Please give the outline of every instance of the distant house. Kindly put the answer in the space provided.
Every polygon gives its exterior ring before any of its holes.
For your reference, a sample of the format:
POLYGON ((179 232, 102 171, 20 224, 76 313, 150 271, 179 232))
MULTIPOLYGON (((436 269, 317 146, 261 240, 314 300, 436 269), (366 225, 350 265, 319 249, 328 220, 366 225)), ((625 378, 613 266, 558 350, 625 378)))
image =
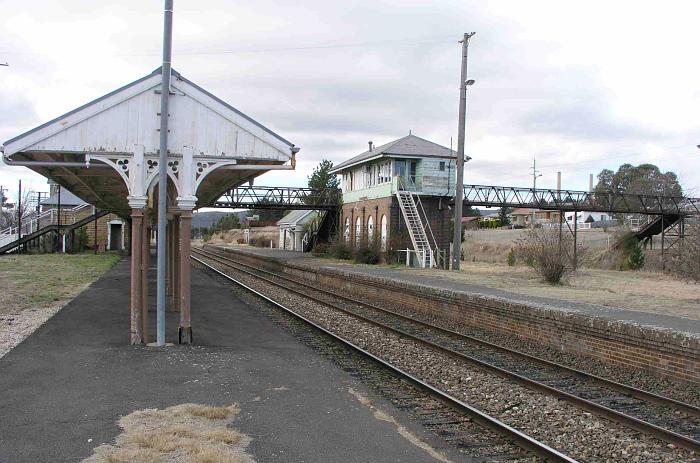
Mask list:
POLYGON ((303 252, 305 242, 308 238, 309 234, 308 227, 318 216, 317 211, 307 210, 296 210, 289 213, 277 222, 279 230, 279 248, 287 250, 303 252))
POLYGON ((511 225, 516 226, 528 227, 531 226, 533 214, 537 210, 529 208, 517 208, 510 212, 508 215, 511 225))
MULTIPOLYGON (((607 222, 611 221, 614 219, 609 213, 591 212, 583 211, 576 213, 576 220, 578 224, 584 223, 607 222)), ((574 212, 565 212, 565 220, 569 223, 574 223, 574 212)))
POLYGON ((533 212, 534 214, 535 224, 541 224, 558 223, 559 221, 560 212, 558 211, 543 210, 530 208, 517 208, 508 214, 512 226, 532 227, 533 212))
MULTIPOLYGON (((60 224, 69 225, 88 218, 96 212, 95 208, 64 188, 60 188, 55 184, 51 184, 50 196, 39 203, 39 213, 32 218, 30 225, 34 231, 52 224, 57 224, 59 219, 58 212, 60 203, 60 224)), ((108 214, 85 226, 87 237, 86 245, 93 248, 96 236, 98 250, 109 250, 124 251, 128 242, 128 232, 125 220, 115 214, 108 214)), ((65 241, 69 238, 66 234, 61 249, 66 249, 70 247, 65 241)))

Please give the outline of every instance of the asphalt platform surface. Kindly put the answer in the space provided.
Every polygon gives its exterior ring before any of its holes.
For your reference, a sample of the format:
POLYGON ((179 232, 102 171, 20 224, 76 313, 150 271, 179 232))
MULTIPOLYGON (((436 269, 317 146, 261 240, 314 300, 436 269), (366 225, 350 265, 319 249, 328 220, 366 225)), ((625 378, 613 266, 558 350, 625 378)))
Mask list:
MULTIPOLYGON (((437 448, 443 445, 384 400, 370 392, 332 362, 305 346, 260 312, 250 308, 233 294, 227 284, 194 268, 192 274, 192 325, 196 345, 161 348, 129 346, 129 263, 125 258, 0 361, 0 463, 74 462, 90 456, 94 447, 111 442, 119 432, 117 419, 138 409, 161 408, 188 402, 216 405, 240 404, 242 410, 232 425, 253 439, 247 451, 259 462, 436 462, 428 453, 400 435, 395 424, 379 419, 350 392, 350 387, 372 398, 376 406, 396 418, 398 422, 437 448)), ((168 341, 176 336, 178 313, 167 314, 168 341)), ((155 325, 155 312, 150 312, 151 324, 155 325)), ((453 456, 451 449, 437 449, 453 456)))
POLYGON ((321 267, 336 269, 345 272, 370 275, 377 277, 391 279, 412 284, 501 298, 516 302, 538 306, 544 306, 549 309, 564 311, 573 311, 581 314, 640 325, 644 325, 688 333, 694 336, 700 336, 700 320, 648 312, 637 311, 621 308, 568 301, 552 298, 524 295, 505 290, 443 278, 438 274, 434 277, 414 273, 410 268, 392 268, 376 266, 362 265, 338 264, 308 257, 309 255, 298 252, 275 249, 234 246, 222 246, 236 251, 276 258, 282 260, 301 259, 306 263, 321 267))

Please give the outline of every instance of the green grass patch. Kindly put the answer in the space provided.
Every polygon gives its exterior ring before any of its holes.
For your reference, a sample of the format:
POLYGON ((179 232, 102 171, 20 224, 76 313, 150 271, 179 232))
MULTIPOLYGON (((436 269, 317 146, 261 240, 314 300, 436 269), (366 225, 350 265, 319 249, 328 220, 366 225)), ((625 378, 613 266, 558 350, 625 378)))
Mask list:
POLYGON ((22 310, 34 307, 40 308, 58 304, 72 298, 83 289, 102 275, 121 259, 120 255, 111 253, 89 254, 43 254, 7 255, 0 257, 0 288, 8 297, 8 304, 0 308, 0 312, 8 312, 22 310))

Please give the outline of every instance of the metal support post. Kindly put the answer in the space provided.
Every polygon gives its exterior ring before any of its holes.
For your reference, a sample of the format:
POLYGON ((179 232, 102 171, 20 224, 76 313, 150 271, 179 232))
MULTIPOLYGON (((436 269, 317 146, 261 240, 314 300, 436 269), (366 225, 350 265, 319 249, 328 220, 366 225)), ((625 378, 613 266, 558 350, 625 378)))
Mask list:
MULTIPOLYGON (((96 255, 98 250, 97 239, 97 227, 98 219, 94 220, 94 233, 93 240, 94 254, 96 255)), ((96 207, 93 206, 92 211, 94 215, 97 212, 96 207)))
POLYGON ((577 259, 578 255, 577 242, 577 211, 574 211, 574 239, 573 260, 573 267, 574 273, 577 269, 577 259))
POLYGON ((162 71, 160 128, 159 177, 158 213, 157 294, 157 346, 165 346, 165 322, 166 300, 165 288, 166 264, 166 230, 167 188, 168 182, 167 169, 168 147, 168 127, 171 63, 172 33, 173 0, 165 0, 164 20, 163 60, 162 71))
POLYGON ((60 184, 58 184, 58 188, 57 209, 57 241, 60 247, 63 248, 62 244, 61 223, 62 223, 61 216, 61 188, 62 188, 60 184))
POLYGON ((460 80, 460 93, 459 112, 458 135, 458 147, 456 167, 455 206, 454 225, 452 269, 458 271, 460 270, 461 251, 461 228, 463 193, 463 179, 465 148, 466 99, 467 77, 468 47, 469 40, 475 33, 465 33, 462 42, 462 56, 460 80))
POLYGON ((666 262, 665 255, 665 225, 664 220, 665 218, 663 214, 661 216, 661 236, 662 234, 661 243, 662 267, 662 271, 665 271, 665 266, 666 262))
POLYGON ((180 316, 179 339, 179 344, 192 344, 192 332, 190 316, 190 293, 191 289, 190 266, 191 240, 190 240, 192 217, 192 211, 186 210, 181 213, 179 222, 180 232, 180 256, 179 261, 180 267, 179 274, 180 316))
POLYGON ((559 258, 561 261, 562 257, 562 245, 563 223, 563 217, 564 211, 559 211, 559 230, 558 245, 559 249, 558 252, 559 258))
POLYGON ((141 236, 143 213, 143 209, 132 209, 131 216, 132 220, 131 235, 131 344, 141 344, 143 340, 142 326, 141 295, 142 288, 141 277, 141 236))
MULTIPOLYGON (((18 235, 18 240, 22 241, 21 240, 22 236, 22 190, 21 178, 19 181, 18 193, 17 208, 18 235)), ((20 244, 18 252, 22 253, 22 247, 20 244)), ((10 231, 11 233, 11 228, 10 231)))

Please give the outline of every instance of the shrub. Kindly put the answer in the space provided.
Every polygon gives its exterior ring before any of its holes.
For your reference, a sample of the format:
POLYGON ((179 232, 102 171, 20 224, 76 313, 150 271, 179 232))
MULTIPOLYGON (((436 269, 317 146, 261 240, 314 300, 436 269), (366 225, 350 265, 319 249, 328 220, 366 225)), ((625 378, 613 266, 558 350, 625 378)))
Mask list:
POLYGON ((321 256, 328 255, 330 250, 330 245, 326 242, 317 242, 314 247, 312 251, 313 255, 317 256, 321 256))
POLYGON ((672 273, 683 279, 695 282, 700 284, 700 233, 695 236, 687 232, 686 237, 682 243, 682 247, 678 247, 676 252, 672 257, 669 263, 668 268, 672 273))
POLYGON ((352 250, 348 244, 343 241, 335 241, 329 248, 329 254, 338 259, 347 260, 352 259, 353 255, 352 250))
POLYGON ((514 248, 511 247, 511 248, 507 255, 506 259, 508 266, 515 266, 516 261, 516 257, 514 248))
POLYGON ((364 245, 357 249, 355 254, 354 259, 356 263, 369 264, 374 265, 379 263, 380 261, 381 254, 377 246, 364 246, 364 245))
POLYGON ((237 244, 245 244, 245 239, 243 238, 239 238, 236 240, 237 244))
POLYGON ((628 257, 629 268, 635 270, 639 269, 643 267, 645 262, 645 256, 644 251, 642 247, 637 240, 633 245, 628 257))
MULTIPOLYGON (((516 256, 537 272, 545 282, 552 284, 560 283, 572 272, 573 238, 569 233, 561 233, 561 244, 559 238, 560 234, 558 229, 542 228, 534 228, 526 232, 524 236, 516 242, 516 256)), ((578 254, 581 259, 583 256, 583 248, 579 246, 578 254)))

